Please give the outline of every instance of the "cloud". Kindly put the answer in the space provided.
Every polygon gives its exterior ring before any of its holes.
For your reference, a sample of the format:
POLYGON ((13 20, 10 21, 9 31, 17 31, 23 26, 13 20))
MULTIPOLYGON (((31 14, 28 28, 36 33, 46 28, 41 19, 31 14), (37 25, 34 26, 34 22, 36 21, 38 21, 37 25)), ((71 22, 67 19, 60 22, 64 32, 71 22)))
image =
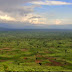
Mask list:
POLYGON ((59 25, 63 22, 61 20, 57 19, 55 20, 55 24, 59 25))
POLYGON ((65 19, 50 19, 49 21, 49 25, 63 25, 72 24, 72 19, 67 19, 63 18, 65 19))
POLYGON ((11 17, 6 15, 4 16, 0 15, 0 19, 3 20, 11 21, 15 21, 15 19, 11 17))
POLYGON ((0 0, 0 11, 5 12, 6 12, 13 15, 13 14, 17 15, 18 14, 23 14, 33 12, 33 9, 38 6, 36 5, 37 6, 34 5, 28 6, 24 4, 31 2, 38 1, 40 0, 0 0))
MULTIPOLYGON (((42 11, 39 15, 38 12, 36 12, 35 8, 40 7, 42 6, 40 5, 71 5, 72 3, 69 3, 61 1, 47 0, 0 0, 0 23, 7 23, 8 24, 16 27, 16 26, 20 27, 28 25, 28 26, 33 25, 39 26, 40 25, 50 25, 55 24, 59 25, 63 23, 63 24, 67 23, 66 24, 71 22, 72 24, 72 21, 70 20, 55 19, 51 19, 47 17, 48 12, 47 14, 46 12, 46 17, 44 12, 44 14, 40 14, 42 13, 42 11)), ((54 17, 53 15, 51 18, 54 17)), ((51 13, 50 15, 52 15, 51 13)))
POLYGON ((72 5, 72 3, 65 2, 61 1, 53 1, 55 0, 51 1, 53 0, 49 1, 51 0, 47 0, 45 1, 38 1, 32 2, 32 4, 41 5, 72 5))
POLYGON ((13 7, 22 6, 20 5, 24 4, 35 1, 40 1, 38 0, 0 0, 0 6, 5 7, 9 7, 7 8, 11 7, 15 6, 13 7))
POLYGON ((14 23, 18 22, 16 23, 20 22, 25 24, 28 23, 32 23, 37 24, 42 23, 44 22, 41 22, 42 17, 39 15, 34 13, 34 8, 39 7, 41 6, 39 5, 24 5, 27 3, 37 1, 41 1, 39 0, 0 0, 0 22, 5 23, 6 22, 7 23, 11 23, 9 22, 14 23))
POLYGON ((12 24, 15 23, 13 24, 20 23, 18 24, 23 23, 21 24, 25 23, 24 24, 28 23, 31 24, 44 24, 45 23, 44 20, 46 19, 41 16, 37 14, 31 13, 29 13, 22 15, 19 14, 14 16, 11 16, 6 13, 2 12, 0 12, 0 22, 4 23, 6 23, 4 22, 12 24), (10 22, 11 22, 12 23, 10 23, 10 22))

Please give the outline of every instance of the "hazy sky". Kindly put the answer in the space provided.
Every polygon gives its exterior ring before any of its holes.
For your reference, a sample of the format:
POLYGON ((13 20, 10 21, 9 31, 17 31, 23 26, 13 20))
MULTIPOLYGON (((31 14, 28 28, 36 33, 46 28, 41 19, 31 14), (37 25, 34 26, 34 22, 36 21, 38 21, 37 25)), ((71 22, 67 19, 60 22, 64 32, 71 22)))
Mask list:
POLYGON ((0 27, 4 27, 17 28, 26 28, 24 27, 29 28, 36 28, 34 27, 39 28, 61 28, 65 27, 65 28, 69 27, 67 28, 72 28, 72 0, 0 0, 0 27))

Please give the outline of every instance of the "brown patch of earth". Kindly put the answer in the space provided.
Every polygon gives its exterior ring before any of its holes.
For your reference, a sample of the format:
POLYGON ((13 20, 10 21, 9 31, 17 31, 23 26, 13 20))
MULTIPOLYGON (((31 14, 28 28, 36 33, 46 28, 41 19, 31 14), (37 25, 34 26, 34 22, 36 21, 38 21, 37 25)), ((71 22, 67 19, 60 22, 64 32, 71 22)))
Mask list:
POLYGON ((51 66, 53 65, 51 63, 47 63, 44 65, 51 66))
POLYGON ((55 61, 56 58, 52 57, 47 57, 47 58, 51 63, 51 65, 57 66, 61 66, 63 65, 59 62, 55 61))
POLYGON ((36 63, 41 63, 41 60, 35 60, 36 63))
POLYGON ((57 66, 61 66, 63 65, 59 62, 57 62, 53 60, 48 60, 50 61, 52 65, 57 66))
POLYGON ((21 51, 27 51, 27 49, 21 49, 21 51))
POLYGON ((47 63, 47 65, 56 66, 62 66, 67 65, 71 65, 71 64, 67 62, 62 60, 59 62, 56 61, 56 58, 52 57, 46 57, 46 59, 47 59, 52 63, 47 63))
POLYGON ((11 51, 11 49, 9 48, 4 48, 0 49, 1 50, 11 51))
POLYGON ((7 60, 0 60, 0 62, 5 62, 7 60))
POLYGON ((24 59, 29 59, 25 57, 24 57, 24 59))

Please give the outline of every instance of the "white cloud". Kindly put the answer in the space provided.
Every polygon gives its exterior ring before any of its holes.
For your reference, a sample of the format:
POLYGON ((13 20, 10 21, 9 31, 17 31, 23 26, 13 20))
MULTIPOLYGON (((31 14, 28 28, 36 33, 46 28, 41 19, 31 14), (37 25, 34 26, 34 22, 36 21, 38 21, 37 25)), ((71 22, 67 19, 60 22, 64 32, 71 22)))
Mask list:
POLYGON ((45 1, 38 1, 32 2, 32 4, 41 5, 72 5, 72 3, 65 2, 61 1, 53 1, 55 0, 51 1, 53 0, 49 1, 51 0, 47 0, 45 1))
POLYGON ((57 19, 55 20, 55 24, 59 25, 63 22, 61 20, 57 19))
POLYGON ((5 16, 0 15, 0 19, 3 20, 11 21, 15 21, 15 18, 9 17, 11 16, 3 15, 5 16))
MULTIPOLYGON (((48 11, 45 15, 45 12, 44 14, 40 14, 42 13, 42 11, 39 15, 37 11, 36 13, 34 10, 34 8, 39 7, 42 5, 71 5, 72 3, 69 3, 61 1, 47 0, 44 1, 40 0, 0 0, 0 23, 6 23, 15 25, 16 23, 16 25, 19 24, 20 24, 19 27, 21 24, 24 25, 28 24, 41 25, 39 24, 43 25, 47 24, 45 25, 57 24, 58 25, 63 24, 67 24, 67 23, 71 24, 72 22, 72 20, 71 22, 72 18, 71 20, 59 19, 51 19, 53 17, 54 17, 53 15, 50 19, 49 15, 47 18, 48 11), (24 4, 29 3, 34 4, 32 5, 26 5, 24 4)), ((51 13, 50 15, 52 15, 51 13)))
POLYGON ((34 8, 37 7, 41 7, 38 5, 31 5, 29 6, 24 4, 31 2, 37 1, 41 1, 39 0, 0 0, 0 23, 5 23, 5 22, 10 24, 10 22, 13 23, 11 22, 16 23, 17 22, 26 24, 27 23, 35 23, 33 24, 43 23, 42 21, 41 23, 42 16, 40 19, 40 15, 36 14, 34 14, 34 8), (36 17, 36 18, 35 19, 35 17, 36 17))
POLYGON ((4 22, 8 23, 12 22, 10 23, 17 23, 15 22, 19 23, 17 22, 22 23, 37 24, 45 24, 45 21, 44 20, 46 19, 41 16, 37 14, 31 13, 26 14, 22 16, 23 15, 19 15, 19 14, 14 16, 10 16, 9 14, 2 12, 0 12, 0 22, 6 23, 4 22))
POLYGON ((49 25, 53 24, 54 25, 63 25, 72 24, 72 19, 50 19, 49 21, 49 25))

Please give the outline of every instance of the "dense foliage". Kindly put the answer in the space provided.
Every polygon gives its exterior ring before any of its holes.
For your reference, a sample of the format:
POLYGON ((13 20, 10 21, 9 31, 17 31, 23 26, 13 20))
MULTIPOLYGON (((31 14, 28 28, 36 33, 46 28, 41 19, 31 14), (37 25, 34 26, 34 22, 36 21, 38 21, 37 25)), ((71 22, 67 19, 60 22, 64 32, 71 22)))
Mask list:
POLYGON ((13 31, 0 31, 0 71, 72 71, 72 31, 68 30, 64 31, 66 30, 17 30, 13 31))

